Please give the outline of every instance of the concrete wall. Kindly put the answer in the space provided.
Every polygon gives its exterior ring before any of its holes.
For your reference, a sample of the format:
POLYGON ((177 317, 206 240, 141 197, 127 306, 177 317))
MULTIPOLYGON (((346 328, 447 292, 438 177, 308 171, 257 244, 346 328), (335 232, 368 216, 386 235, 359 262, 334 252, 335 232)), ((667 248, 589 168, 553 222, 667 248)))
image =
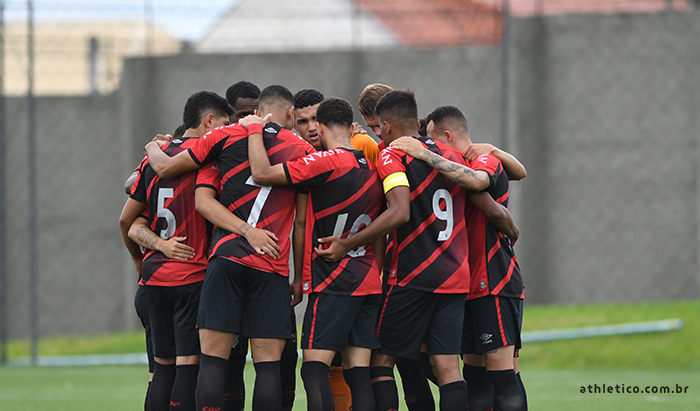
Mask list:
MULTIPOLYGON (((510 149, 529 168, 526 180, 512 184, 511 208, 523 235, 516 248, 526 280, 528 303, 573 303, 696 298, 700 297, 698 181, 698 70, 700 28, 697 13, 678 15, 580 16, 516 19, 512 30, 510 130, 510 149)), ((452 104, 466 112, 474 140, 499 144, 501 111, 500 48, 471 48, 461 49, 249 55, 189 55, 127 60, 121 88, 111 96, 38 99, 39 171, 40 335, 98 332, 137 328, 132 302, 136 278, 118 232, 117 220, 124 201, 123 182, 143 156, 143 145, 157 132, 172 132, 181 121, 182 105, 191 93, 204 89, 224 93, 229 84, 246 79, 259 85, 284 84, 293 91, 314 87, 328 96, 341 96, 354 103, 365 84, 379 82, 416 91, 421 116, 439 105, 452 104)), ((26 137, 26 105, 23 99, 8 100, 8 229, 10 334, 12 338, 29 336, 26 137)))

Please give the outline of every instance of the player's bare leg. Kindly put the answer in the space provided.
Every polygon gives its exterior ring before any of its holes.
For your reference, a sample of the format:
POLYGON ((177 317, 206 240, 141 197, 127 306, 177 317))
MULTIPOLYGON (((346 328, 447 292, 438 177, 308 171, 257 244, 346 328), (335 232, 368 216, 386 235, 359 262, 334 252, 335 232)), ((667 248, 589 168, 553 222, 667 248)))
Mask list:
POLYGON ((280 360, 286 341, 285 339, 263 338, 251 338, 250 341, 251 352, 256 373, 252 404, 253 410, 278 410, 281 405, 282 390, 281 386, 280 365, 280 360))
POLYGON ((459 364, 459 356, 456 354, 452 355, 431 355, 430 358, 432 366, 439 383, 440 389, 440 410, 464 410, 467 406, 467 387, 461 375, 459 364))

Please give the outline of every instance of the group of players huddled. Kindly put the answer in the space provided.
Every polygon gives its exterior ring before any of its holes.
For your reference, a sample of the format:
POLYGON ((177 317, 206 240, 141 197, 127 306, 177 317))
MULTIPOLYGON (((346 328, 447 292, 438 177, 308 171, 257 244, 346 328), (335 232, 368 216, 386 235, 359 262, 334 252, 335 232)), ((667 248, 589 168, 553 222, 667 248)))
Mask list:
POLYGON ((285 86, 273 85, 263 90, 244 80, 229 87, 224 98, 207 90, 192 94, 185 104, 182 126, 172 135, 159 135, 145 146, 146 156, 126 183, 128 198, 120 218, 120 230, 140 278, 135 304, 146 330, 151 376, 145 407, 146 411, 236 411, 244 409, 243 373, 249 344, 256 375, 252 401, 252 410, 291 410, 294 402, 298 345, 293 307, 308 295, 302 330, 303 363, 301 373, 309 410, 399 410, 399 401, 393 366, 399 371, 408 410, 435 410, 430 381, 439 387, 439 410, 527 410, 526 394, 517 367, 522 318, 523 279, 512 247, 520 234, 508 211, 508 180, 521 180, 527 173, 515 157, 488 144, 472 144, 466 118, 456 106, 440 106, 420 120, 414 94, 377 83, 366 86, 359 98, 359 110, 379 144, 354 120, 354 108, 342 98, 325 98, 318 90, 304 89, 293 95, 285 86))

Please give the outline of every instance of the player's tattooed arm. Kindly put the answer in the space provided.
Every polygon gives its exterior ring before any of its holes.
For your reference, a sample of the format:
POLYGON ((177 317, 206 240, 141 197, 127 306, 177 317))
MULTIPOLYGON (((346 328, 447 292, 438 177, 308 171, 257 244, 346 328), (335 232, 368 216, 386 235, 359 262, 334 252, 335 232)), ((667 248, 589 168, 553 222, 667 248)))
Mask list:
POLYGON ((474 205, 484 212, 494 226, 502 233, 509 237, 512 247, 519 238, 519 228, 514 222, 508 209, 494 200, 489 193, 483 192, 478 192, 469 197, 469 199, 474 205))
POLYGON ((195 257, 195 250, 191 247, 183 243, 187 237, 172 237, 166 240, 158 236, 148 227, 148 223, 146 219, 142 217, 138 217, 132 225, 129 231, 129 237, 134 241, 145 248, 161 252, 168 258, 178 260, 186 260, 195 257))
POLYGON ((492 154, 500 160, 508 176, 509 180, 521 180, 527 176, 527 172, 523 164, 514 156, 490 144, 472 144, 468 149, 465 155, 470 162, 481 154, 492 154))
POLYGON ((457 184, 468 189, 475 191, 481 191, 488 187, 490 181, 487 173, 473 170, 465 165, 454 162, 443 157, 425 148, 420 141, 412 137, 402 137, 389 144, 394 148, 398 149, 415 158, 423 161, 457 184))

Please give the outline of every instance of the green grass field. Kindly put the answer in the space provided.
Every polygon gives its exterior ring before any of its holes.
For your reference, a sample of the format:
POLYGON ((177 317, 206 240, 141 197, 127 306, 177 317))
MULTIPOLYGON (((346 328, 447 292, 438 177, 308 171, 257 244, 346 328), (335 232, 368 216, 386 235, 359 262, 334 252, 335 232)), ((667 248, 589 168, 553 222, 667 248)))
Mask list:
MULTIPOLYGON (((680 318, 684 321, 684 329, 663 333, 617 336, 527 344, 523 347, 520 363, 531 410, 655 410, 659 409, 700 410, 700 317, 700 300, 655 303, 577 306, 527 306, 525 312, 524 331, 680 318), (674 393, 581 393, 590 386, 602 388, 603 384, 641 390, 669 387, 674 393), (682 387, 683 393, 675 393, 677 387, 682 387)), ((0 410, 29 410, 50 409, 54 411, 107 410, 141 410, 147 381, 146 366, 100 366, 96 367, 0 367, 0 410)), ((127 333, 107 336, 65 337, 42 340, 39 350, 41 355, 125 353, 143 350, 142 333, 127 333)), ((8 349, 11 357, 25 356, 29 352, 27 342, 13 341, 8 349)), ((303 386, 298 378, 296 410, 306 410, 303 386)), ((248 395, 250 401, 253 378, 252 365, 246 368, 248 395)))

